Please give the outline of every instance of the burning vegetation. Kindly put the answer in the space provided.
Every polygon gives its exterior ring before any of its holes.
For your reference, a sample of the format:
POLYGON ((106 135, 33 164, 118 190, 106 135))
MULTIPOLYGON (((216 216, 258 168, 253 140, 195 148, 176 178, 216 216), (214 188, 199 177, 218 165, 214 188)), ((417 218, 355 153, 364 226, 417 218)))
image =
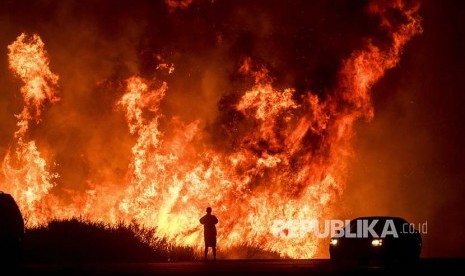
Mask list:
MULTIPOLYGON (((0 189, 13 195, 24 215, 28 227, 44 225, 55 219, 67 219, 77 216, 114 225, 120 222, 134 223, 155 229, 153 235, 176 245, 198 248, 202 247, 202 233, 198 220, 206 206, 212 206, 220 220, 218 227, 218 241, 221 248, 226 249, 246 245, 280 253, 283 257, 310 258, 317 254, 322 242, 315 237, 288 239, 276 239, 271 230, 274 219, 323 219, 332 217, 332 205, 343 195, 348 162, 353 154, 351 143, 354 134, 353 127, 356 120, 373 118, 370 89, 384 74, 398 63, 404 45, 421 30, 417 4, 400 1, 374 1, 365 10, 379 22, 378 31, 384 39, 367 38, 360 49, 356 49, 340 63, 335 83, 323 93, 277 85, 271 65, 252 56, 240 56, 232 73, 244 84, 233 87, 235 91, 221 96, 216 107, 218 111, 212 120, 204 121, 201 116, 188 120, 171 112, 165 114, 163 105, 170 92, 169 75, 177 73, 178 65, 167 65, 159 55, 153 71, 163 71, 168 74, 134 72, 132 76, 116 77, 100 80, 97 85, 113 91, 111 112, 125 119, 131 142, 127 170, 122 177, 111 177, 111 160, 101 163, 99 167, 89 167, 88 171, 109 172, 105 177, 85 179, 83 189, 63 188, 58 168, 60 164, 47 149, 38 147, 34 137, 41 133, 31 131, 31 126, 40 125, 44 111, 53 109, 60 100, 60 80, 57 72, 49 68, 54 57, 47 53, 46 47, 39 34, 21 34, 8 47, 8 62, 11 73, 21 80, 24 107, 17 117, 17 126, 2 164, 3 179, 0 183, 0 189)), ((194 1, 167 1, 172 12, 186 9, 194 1)), ((180 100, 183 108, 189 108, 189 103, 180 100)), ((222 37, 218 35, 218 45, 222 44, 222 37)), ((202 101, 191 104, 202 105, 202 101)))

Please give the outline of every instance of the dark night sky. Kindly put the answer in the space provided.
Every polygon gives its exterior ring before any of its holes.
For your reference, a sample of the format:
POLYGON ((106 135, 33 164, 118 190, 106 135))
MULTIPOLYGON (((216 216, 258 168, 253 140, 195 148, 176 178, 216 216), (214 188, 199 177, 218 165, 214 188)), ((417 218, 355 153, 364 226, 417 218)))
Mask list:
MULTIPOLYGON (((98 135, 104 132, 126 129, 125 123, 110 113, 115 95, 94 85, 101 80, 125 78, 135 71, 152 78, 156 62, 155 55, 160 54, 177 68, 174 76, 161 76, 169 80, 171 93, 163 110, 168 113, 199 97, 203 104, 186 107, 179 115, 188 119, 193 113, 210 122, 216 117, 216 106, 223 91, 229 91, 241 86, 234 80, 234 71, 241 56, 251 56, 267 65, 275 75, 278 86, 295 87, 299 91, 311 90, 322 96, 334 83, 341 61, 361 46, 365 38, 376 34, 376 20, 362 11, 368 1, 221 1, 198 1, 188 9, 169 12, 162 1, 1 1, 0 6, 0 130, 0 157, 3 158, 16 122, 12 114, 18 113, 21 105, 17 80, 8 72, 6 47, 22 32, 37 33, 42 37, 51 58, 51 67, 61 78, 62 100, 55 110, 46 113, 42 130, 45 134, 37 143, 48 146, 55 145, 58 162, 65 168, 81 161, 79 157, 65 158, 65 149, 70 145, 90 151, 97 150, 102 143, 123 144, 132 138, 110 138, 110 143, 98 135), (81 122, 92 125, 96 131, 82 134, 71 121, 79 113, 81 122), (47 122, 65 111, 67 115, 55 126, 47 122)), ((465 3, 458 1, 424 1, 420 11, 424 32, 408 43, 397 67, 389 71, 373 88, 374 120, 358 122, 354 147, 356 156, 350 166, 349 179, 341 204, 340 215, 350 217, 375 214, 399 215, 418 223, 428 221, 428 233, 424 235, 424 257, 465 256, 465 215, 463 211, 465 194, 465 159, 464 144, 465 94, 463 89, 465 57, 465 3)), ((112 158, 122 160, 111 165, 114 172, 125 171, 128 147, 123 147, 119 157, 105 156, 70 171, 60 172, 65 182, 82 183, 89 168, 112 158)))

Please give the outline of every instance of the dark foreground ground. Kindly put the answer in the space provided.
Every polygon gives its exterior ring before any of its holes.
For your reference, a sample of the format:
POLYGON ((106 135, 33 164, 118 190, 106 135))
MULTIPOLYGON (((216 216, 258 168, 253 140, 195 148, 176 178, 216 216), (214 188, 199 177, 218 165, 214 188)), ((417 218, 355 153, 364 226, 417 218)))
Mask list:
POLYGON ((350 265, 340 266, 334 266, 329 260, 319 259, 317 260, 219 260, 215 262, 180 262, 168 263, 94 264, 58 264, 54 265, 30 264, 19 266, 15 268, 5 268, 1 275, 15 274, 26 275, 339 275, 354 274, 361 275, 409 275, 434 275, 465 274, 465 259, 422 259, 417 264, 383 266, 374 264, 361 266, 350 265))

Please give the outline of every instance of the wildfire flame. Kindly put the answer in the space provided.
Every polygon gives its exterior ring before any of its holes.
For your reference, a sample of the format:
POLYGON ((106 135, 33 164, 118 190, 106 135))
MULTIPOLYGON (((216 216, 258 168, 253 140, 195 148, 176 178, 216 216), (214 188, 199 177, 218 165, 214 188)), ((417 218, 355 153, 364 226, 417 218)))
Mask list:
MULTIPOLYGON (((48 57, 40 37, 22 34, 8 48, 10 69, 25 83, 21 90, 25 104, 23 111, 18 116, 18 130, 15 134, 15 140, 3 162, 4 183, 1 188, 12 193, 28 219, 27 225, 32 226, 47 222, 53 218, 65 218, 78 215, 111 223, 134 221, 142 225, 156 228, 156 234, 176 244, 198 247, 202 246, 202 234, 198 219, 206 206, 212 206, 220 221, 218 225, 219 244, 223 249, 243 245, 255 246, 295 258, 311 258, 316 254, 321 242, 313 236, 291 239, 280 239, 273 236, 271 227, 274 219, 295 219, 320 220, 332 216, 331 206, 342 194, 347 173, 347 163, 352 153, 351 143, 354 122, 361 118, 370 118, 374 115, 369 92, 373 84, 381 78, 386 70, 394 67, 398 63, 403 46, 413 36, 422 32, 417 14, 418 5, 408 5, 401 1, 370 4, 368 11, 379 16, 382 29, 389 34, 390 45, 378 45, 370 41, 363 49, 354 52, 343 64, 339 72, 339 83, 324 99, 310 92, 298 99, 293 88, 277 89, 266 67, 255 63, 250 57, 243 60, 238 72, 253 79, 254 83, 234 105, 237 120, 228 126, 227 133, 235 142, 231 150, 220 150, 207 143, 199 121, 183 122, 177 117, 167 118, 161 113, 160 105, 169 89, 167 83, 135 76, 125 80, 125 92, 115 104, 115 111, 124 113, 130 133, 137 139, 132 149, 132 157, 126 182, 113 189, 109 183, 96 183, 84 194, 74 195, 74 202, 66 202, 53 194, 54 180, 58 176, 51 172, 33 140, 27 141, 27 130, 30 122, 40 122, 41 111, 46 101, 52 103, 58 100, 55 94, 58 77, 50 71, 48 57), (392 9, 402 13, 402 23, 394 24, 388 15, 392 9), (167 124, 164 132, 160 126, 161 121, 167 124)), ((175 69, 171 64, 170 73, 175 69)))
POLYGON ((9 52, 8 57, 10 69, 25 83, 21 90, 25 104, 21 113, 15 116, 19 119, 17 124, 18 128, 15 134, 15 145, 11 147, 7 153, 3 162, 3 172, 5 176, 5 190, 10 190, 19 202, 22 211, 28 218, 27 223, 31 225, 45 222, 50 215, 49 210, 43 210, 41 199, 50 192, 54 185, 53 180, 57 175, 47 171, 47 162, 41 156, 34 141, 27 141, 27 131, 31 122, 39 122, 42 107, 46 101, 55 102, 59 100, 55 94, 54 89, 58 81, 58 76, 52 73, 49 68, 49 61, 42 40, 38 35, 28 36, 22 34, 8 48, 9 52))

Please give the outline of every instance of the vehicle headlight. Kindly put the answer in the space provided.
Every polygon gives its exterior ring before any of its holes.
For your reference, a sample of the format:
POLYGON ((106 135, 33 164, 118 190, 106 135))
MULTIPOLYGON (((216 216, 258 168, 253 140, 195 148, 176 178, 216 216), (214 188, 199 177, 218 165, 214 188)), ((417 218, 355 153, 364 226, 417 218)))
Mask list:
POLYGON ((373 245, 371 246, 377 247, 382 246, 382 239, 373 239, 371 243, 373 245))
POLYGON ((336 246, 338 244, 338 240, 333 238, 330 240, 330 245, 332 246, 336 246))

